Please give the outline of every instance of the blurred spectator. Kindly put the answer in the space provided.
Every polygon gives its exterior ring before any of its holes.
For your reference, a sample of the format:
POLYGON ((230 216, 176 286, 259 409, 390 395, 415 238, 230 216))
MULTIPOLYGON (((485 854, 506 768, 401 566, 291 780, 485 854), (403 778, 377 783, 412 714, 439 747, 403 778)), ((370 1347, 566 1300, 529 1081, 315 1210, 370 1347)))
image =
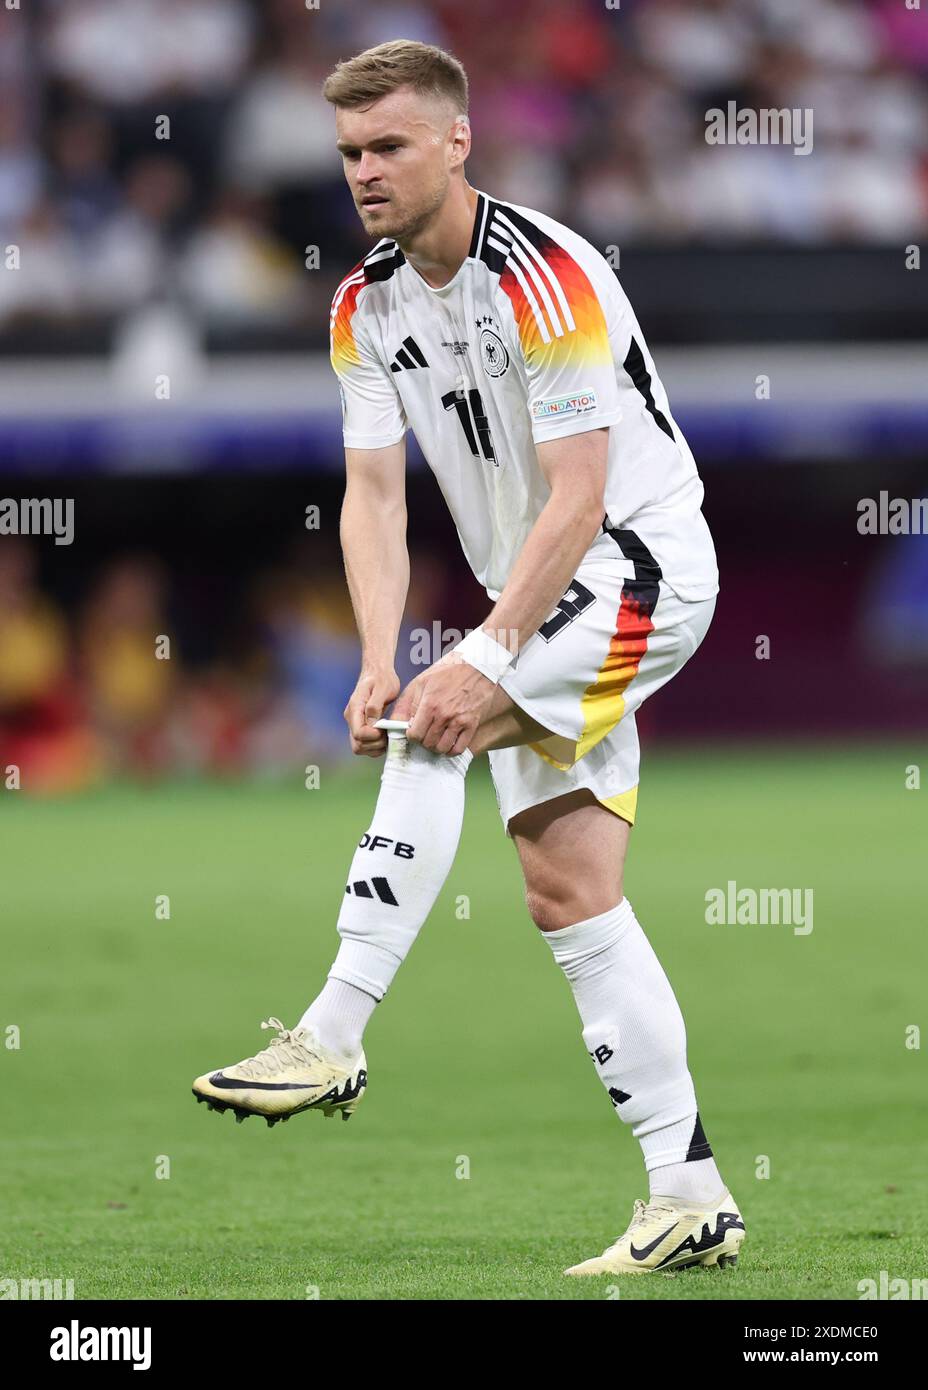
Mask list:
POLYGON ((120 200, 120 189, 112 167, 113 145, 110 127, 100 112, 92 108, 71 110, 58 120, 51 132, 51 151, 52 163, 51 186, 54 199, 60 206, 64 225, 77 243, 87 243, 97 236, 102 226, 115 212, 120 200))
POLYGON ((34 204, 15 234, 16 242, 21 248, 20 268, 5 273, 3 283, 4 292, 0 300, 0 322, 39 319, 67 320, 77 314, 80 303, 80 277, 77 248, 67 234, 58 206, 48 197, 34 204))
POLYGON ((115 563, 104 572, 86 604, 79 630, 80 663, 94 723, 105 741, 110 764, 117 767, 157 765, 161 759, 161 749, 173 686, 178 678, 180 654, 172 647, 159 657, 155 643, 171 634, 165 610, 165 580, 157 563, 135 555, 115 563))
MULTIPOLYGON (((163 743, 159 749, 158 772, 167 773, 224 775, 240 773, 246 764, 248 735, 247 692, 243 690, 241 675, 220 665, 188 677, 179 684, 171 706, 163 743)), ((293 741, 287 748, 288 756, 281 761, 281 768, 290 770, 299 756, 299 744, 293 741)))
POLYGON ((4 537, 0 545, 0 710, 8 711, 50 695, 65 677, 67 669, 67 641, 64 623, 49 599, 37 590, 34 552, 20 538, 4 537))
POLYGON ((59 792, 81 786, 99 770, 98 742, 84 719, 80 693, 71 673, 68 630, 56 606, 38 589, 34 551, 19 537, 0 538, 0 773, 5 779, 13 773, 21 789, 31 792, 59 792))
POLYGON ((268 684, 274 696, 254 737, 253 753, 269 754, 273 748, 286 748, 291 760, 296 746, 306 750, 306 761, 319 764, 345 756, 346 734, 342 712, 357 679, 359 667, 357 638, 348 590, 337 554, 320 539, 315 551, 312 575, 306 572, 297 553, 290 567, 265 577, 257 593, 256 609, 265 658, 268 684))
POLYGON ((105 313, 131 308, 172 287, 174 260, 172 254, 190 194, 190 180, 183 166, 168 155, 157 153, 136 161, 126 173, 124 202, 89 245, 82 246, 82 292, 86 303, 105 313))
POLYGON ((248 190, 263 191, 282 185, 330 180, 340 169, 335 151, 331 108, 322 96, 320 89, 331 64, 319 61, 305 45, 288 45, 282 38, 280 50, 254 73, 231 113, 224 136, 224 161, 227 178, 248 190))
MULTIPOLYGON (((887 547, 868 575, 859 611, 855 636, 857 651, 862 664, 873 659, 874 634, 879 633, 879 659, 891 666, 897 674, 928 671, 928 549, 923 535, 914 533, 895 537, 892 545, 887 547)), ((923 489, 922 496, 928 496, 928 489, 923 489)))
POLYGON ((922 7, 912 8, 895 0, 875 0, 875 13, 886 55, 901 65, 914 71, 928 69, 928 26, 924 21, 924 11, 922 7))
POLYGON ((23 107, 10 93, 4 92, 0 97, 0 233, 7 239, 29 216, 41 194, 44 170, 40 153, 26 126, 23 107))
POLYGON ((251 33, 251 13, 243 0, 68 0, 57 5, 46 35, 46 60, 52 72, 64 78, 102 103, 132 104, 180 92, 200 94, 233 86, 248 59, 251 33))
POLYGON ((179 285, 197 313, 210 323, 282 324, 288 321, 299 307, 292 280, 295 257, 269 229, 267 210, 259 201, 230 193, 218 200, 203 226, 196 231, 185 249, 179 271, 179 285))
POLYGON ((632 11, 632 23, 641 53, 655 68, 661 69, 681 87, 695 94, 714 92, 723 86, 737 84, 750 66, 758 32, 756 20, 753 24, 747 7, 729 0, 657 0, 637 7, 632 11))
POLYGON ((468 172, 475 186, 569 222, 599 245, 737 241, 906 243, 928 232, 928 24, 898 0, 627 0, 619 11, 582 0, 566 8, 559 0, 475 0, 463 7, 450 0, 347 0, 313 10, 296 0, 48 0, 38 11, 0 12, 0 232, 22 250, 22 270, 6 278, 0 324, 28 316, 34 325, 110 321, 158 296, 175 298, 188 314, 227 333, 259 328, 281 336, 308 328, 322 346, 326 327, 319 287, 306 281, 305 246, 319 246, 326 285, 367 246, 345 186, 321 82, 336 61, 388 37, 407 36, 451 47, 470 70, 475 143, 468 172), (787 147, 706 145, 706 111, 734 100, 740 109, 812 109, 815 151, 800 159, 787 147), (169 139, 156 139, 156 120, 170 117, 169 139))

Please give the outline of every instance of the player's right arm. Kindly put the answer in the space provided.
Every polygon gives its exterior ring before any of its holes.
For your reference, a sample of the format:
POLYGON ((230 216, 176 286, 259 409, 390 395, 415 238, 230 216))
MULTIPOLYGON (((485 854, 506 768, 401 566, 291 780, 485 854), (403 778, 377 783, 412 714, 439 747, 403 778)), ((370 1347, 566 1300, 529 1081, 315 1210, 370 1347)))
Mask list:
POLYGON ((347 483, 340 521, 340 536, 347 579, 362 649, 361 673, 345 711, 353 753, 380 756, 386 749, 386 734, 372 726, 399 693, 400 683, 394 667, 396 647, 409 584, 409 560, 406 540, 405 467, 405 440, 380 449, 345 449, 347 483))
POLYGON ((400 692, 395 667, 395 651, 408 590, 409 563, 406 539, 405 466, 406 415, 391 372, 364 325, 363 295, 371 292, 362 263, 348 275, 335 293, 330 324, 330 358, 340 385, 346 465, 346 491, 341 514, 340 531, 346 574, 362 649, 362 665, 357 685, 344 711, 354 753, 380 756, 386 749, 386 733, 371 727, 400 692))

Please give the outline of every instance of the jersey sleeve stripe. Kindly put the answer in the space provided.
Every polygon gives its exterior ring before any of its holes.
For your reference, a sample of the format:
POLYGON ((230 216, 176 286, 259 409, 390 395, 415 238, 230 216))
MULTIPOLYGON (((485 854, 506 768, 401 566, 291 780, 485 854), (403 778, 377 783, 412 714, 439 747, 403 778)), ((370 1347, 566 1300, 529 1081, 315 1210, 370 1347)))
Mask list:
POLYGON ((405 260, 395 242, 389 239, 384 239, 341 280, 333 298, 330 317, 331 362, 336 372, 357 364, 360 360, 352 325, 352 321, 360 291, 369 284, 389 278, 405 260))
POLYGON ((510 298, 526 361, 544 347, 547 360, 560 361, 578 353, 592 364, 605 364, 613 360, 604 310, 590 279, 579 262, 547 232, 509 205, 495 207, 486 241, 489 257, 499 254, 506 257, 498 267, 501 288, 510 298), (551 333, 538 301, 539 294, 549 316, 551 333), (557 305, 553 305, 547 286, 553 290, 557 305))
MULTIPOLYGON (((556 337, 563 336, 565 329, 554 305, 547 284, 521 247, 513 242, 509 249, 509 264, 517 262, 540 296, 544 304, 550 325, 556 337)), ((566 328, 571 329, 575 326, 568 310, 569 322, 566 328)), ((502 231, 500 235, 509 235, 502 231)))
POLYGON ((358 276, 350 277, 339 288, 333 302, 330 324, 331 352, 331 360, 336 372, 358 364, 360 359, 352 327, 352 320, 356 307, 358 295, 366 283, 363 273, 358 276))
POLYGON ((558 301, 568 331, 573 331, 576 327, 570 307, 561 285, 551 268, 529 240, 501 211, 497 217, 509 230, 513 238, 521 244, 549 279, 558 301))
MULTIPOLYGON (((547 258, 555 271, 571 307, 575 331, 557 338, 551 348, 555 357, 565 359, 579 351, 592 363, 607 363, 612 357, 604 312, 589 279, 577 262, 559 247, 553 245, 547 253, 547 258)), ((542 345, 548 346, 551 341, 542 328, 538 313, 528 315, 520 301, 526 297, 526 287, 524 278, 509 257, 499 283, 512 302, 521 337, 523 352, 527 358, 542 345)))
POLYGON ((509 296, 513 306, 523 348, 523 352, 527 355, 531 345, 537 347, 538 340, 547 345, 553 341, 535 296, 520 268, 512 259, 508 259, 501 280, 501 286, 509 296), (513 280, 517 283, 513 287, 513 280))

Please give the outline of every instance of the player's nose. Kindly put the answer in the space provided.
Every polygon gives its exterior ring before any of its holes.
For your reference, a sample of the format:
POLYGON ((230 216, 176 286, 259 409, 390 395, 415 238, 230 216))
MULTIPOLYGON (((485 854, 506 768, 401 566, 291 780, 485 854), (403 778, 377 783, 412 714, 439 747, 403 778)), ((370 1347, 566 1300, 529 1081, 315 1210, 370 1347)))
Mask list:
POLYGON ((365 187, 366 184, 380 177, 379 162, 377 155, 367 151, 363 151, 358 166, 356 177, 362 193, 368 191, 365 187))

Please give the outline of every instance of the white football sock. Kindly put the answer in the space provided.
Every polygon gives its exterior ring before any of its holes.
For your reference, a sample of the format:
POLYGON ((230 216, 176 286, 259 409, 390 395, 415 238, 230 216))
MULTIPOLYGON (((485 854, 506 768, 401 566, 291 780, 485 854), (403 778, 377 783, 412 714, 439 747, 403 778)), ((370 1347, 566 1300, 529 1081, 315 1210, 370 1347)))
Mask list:
POLYGON ((299 1026, 313 1029, 318 1039, 326 1049, 352 1061, 360 1050, 364 1029, 378 1001, 374 996, 344 981, 328 977, 321 992, 301 1018, 299 1026))
POLYGON ((685 1024, 670 984, 626 897, 613 909, 562 929, 543 933, 570 983, 583 1025, 583 1040, 620 1119, 633 1126, 632 1133, 639 1140, 654 1194, 658 1174, 672 1173, 672 1186, 660 1181, 659 1192, 704 1201, 724 1189, 699 1120, 694 1087, 687 1067, 685 1024))
POLYGON ((701 1158, 690 1157, 687 1161, 654 1167, 649 1170, 650 1197, 666 1196, 708 1207, 725 1195, 726 1188, 704 1136, 698 1115, 681 1123, 679 1135, 673 1135, 673 1126, 663 1136, 670 1144, 675 1141, 689 1145, 690 1153, 708 1151, 708 1156, 701 1158))
POLYGON ((327 980, 338 981, 371 998, 370 1008, 355 996, 324 990, 299 1021, 301 1026, 313 1026, 324 1047, 353 1058, 360 1048, 363 1029, 375 1003, 382 999, 435 902, 451 868, 460 838, 464 809, 465 775, 474 755, 468 750, 453 757, 428 751, 421 744, 391 737, 373 818, 354 855, 337 924, 341 944, 327 980))

